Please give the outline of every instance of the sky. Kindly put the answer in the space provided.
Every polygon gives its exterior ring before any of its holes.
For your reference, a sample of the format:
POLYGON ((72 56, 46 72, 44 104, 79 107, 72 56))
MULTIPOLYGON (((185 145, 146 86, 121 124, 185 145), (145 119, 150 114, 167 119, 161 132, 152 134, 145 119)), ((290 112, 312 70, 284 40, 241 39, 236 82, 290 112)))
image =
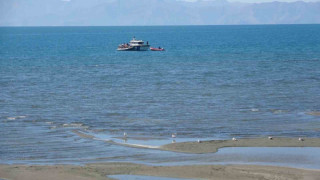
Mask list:
POLYGON ((252 3, 267 2, 271 2, 275 1, 284 2, 291 2, 300 1, 311 2, 320 1, 318 0, 227 0, 230 2, 248 2, 252 3))
MULTIPOLYGON (((311 2, 315 2, 320 1, 320 0, 227 0, 230 2, 237 2, 252 3, 256 3, 271 2, 275 1, 284 2, 291 2, 300 1, 311 2)), ((197 0, 183 0, 186 1, 199 1, 197 0)), ((207 0, 209 1, 211 0, 207 0)))
MULTIPOLYGON (((213 2, 201 2, 188 3, 182 1, 197 1, 195 0, 0 0, 0 26, 110 26, 163 25, 194 25, 255 24, 320 24, 320 0, 303 0, 306 1, 317 1, 317 3, 292 3, 298 0, 227 0, 230 2, 243 2, 241 3, 226 3, 225 0, 209 0, 213 2), (275 2, 273 1, 289 2, 287 3, 260 3, 263 2, 275 2)), ((208 0, 197 0, 200 1, 210 1, 208 0)))

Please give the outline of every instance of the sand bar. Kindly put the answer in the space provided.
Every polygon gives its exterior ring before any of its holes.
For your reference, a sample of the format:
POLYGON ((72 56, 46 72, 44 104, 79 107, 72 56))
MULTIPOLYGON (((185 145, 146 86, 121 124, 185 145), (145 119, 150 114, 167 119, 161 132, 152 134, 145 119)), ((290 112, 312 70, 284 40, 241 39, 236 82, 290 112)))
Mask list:
POLYGON ((149 166, 137 164, 125 163, 105 163, 103 164, 88 164, 84 166, 60 165, 45 166, 25 165, 0 165, 0 178, 11 180, 40 180, 44 179, 51 180, 59 180, 63 179, 74 180, 96 180, 111 179, 106 177, 109 175, 123 174, 140 175, 179 178, 189 178, 214 179, 218 180, 223 179, 237 180, 276 179, 280 180, 285 179, 293 179, 301 180, 299 179, 314 180, 319 179, 320 175, 320 170, 312 170, 267 166, 239 165, 205 165, 183 166, 149 166))
POLYGON ((320 138, 303 138, 303 141, 299 141, 298 138, 281 138, 273 137, 273 139, 271 140, 267 138, 247 139, 238 139, 237 141, 229 140, 220 140, 204 141, 200 143, 196 142, 190 142, 174 143, 165 145, 160 147, 160 149, 171 151, 190 153, 210 153, 217 152, 219 148, 228 147, 320 147, 320 138))
POLYGON ((316 116, 320 116, 320 111, 312 111, 314 112, 309 112, 306 114, 316 116))

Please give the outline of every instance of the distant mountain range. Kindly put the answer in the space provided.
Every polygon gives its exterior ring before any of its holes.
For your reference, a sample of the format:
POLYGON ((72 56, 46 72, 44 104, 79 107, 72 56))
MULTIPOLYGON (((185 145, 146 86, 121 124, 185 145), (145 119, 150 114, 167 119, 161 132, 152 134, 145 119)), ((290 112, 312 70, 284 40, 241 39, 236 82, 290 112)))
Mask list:
POLYGON ((236 24, 309 24, 320 23, 320 2, 307 2, 299 1, 290 3, 282 2, 258 3, 234 3, 224 0, 191 2, 171 0, 0 0, 0 26, 88 26, 129 25, 213 25, 236 24))

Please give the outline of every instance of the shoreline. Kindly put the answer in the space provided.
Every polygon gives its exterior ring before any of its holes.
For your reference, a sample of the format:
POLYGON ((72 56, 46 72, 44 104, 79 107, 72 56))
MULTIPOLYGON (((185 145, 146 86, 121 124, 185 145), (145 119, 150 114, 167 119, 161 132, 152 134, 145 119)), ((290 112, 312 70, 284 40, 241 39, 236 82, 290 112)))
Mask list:
MULTIPOLYGON (((300 141, 298 137, 294 138, 280 137, 274 137, 270 139, 266 137, 264 138, 242 138, 235 140, 208 140, 199 142, 195 141, 177 142, 158 146, 142 144, 135 144, 115 142, 115 141, 111 139, 105 140, 100 140, 109 143, 118 145, 135 148, 151 149, 168 151, 186 153, 200 154, 207 153, 213 153, 217 152, 220 148, 231 147, 320 147, 320 138, 304 138, 300 141)), ((97 140, 95 136, 84 133, 78 130, 73 130, 73 133, 83 138, 97 140)), ((141 139, 147 139, 146 137, 141 139)), ((115 137, 119 139, 121 138, 115 137)), ((130 139, 130 137, 127 138, 130 139)), ((143 140, 140 141, 143 142, 143 140)))
MULTIPOLYGON (((94 180, 113 179, 107 175, 136 175, 175 178, 208 179, 215 179, 222 180, 226 179, 235 180, 276 179, 282 180, 287 179, 299 179, 316 180, 320 175, 320 169, 312 169, 291 167, 275 165, 268 165, 226 164, 222 165, 214 164, 197 164, 189 163, 182 165, 174 165, 168 164, 164 165, 144 164, 125 162, 107 162, 105 163, 87 163, 79 165, 44 165, 14 164, 10 165, 6 164, 0 164, 0 179, 9 180, 38 180, 43 179, 58 180, 62 179, 77 180, 94 180)), ((229 147, 306 147, 320 147, 320 138, 305 138, 302 140, 295 138, 273 137, 272 139, 264 138, 246 138, 234 140, 212 140, 197 142, 198 141, 186 142, 179 142, 163 145, 156 148, 145 145, 118 143, 111 139, 101 140, 107 143, 115 144, 121 146, 177 152, 198 154, 209 153, 216 153, 220 148, 229 147)), ((80 131, 74 130, 74 133, 83 138, 96 140, 95 136, 80 131)), ((146 139, 141 139, 142 143, 146 139)))
POLYGON ((49 166, 33 165, 0 165, 0 179, 15 180, 32 180, 43 179, 58 180, 62 179, 77 180, 91 180, 95 179, 98 180, 113 179, 106 176, 110 175, 137 175, 161 177, 180 178, 190 178, 213 179, 245 180, 262 179, 307 179, 314 180, 320 177, 320 170, 315 170, 270 166, 248 165, 197 165, 175 166, 149 166, 140 164, 126 163, 96 163, 94 164, 87 164, 83 166, 69 165, 53 165, 49 166))

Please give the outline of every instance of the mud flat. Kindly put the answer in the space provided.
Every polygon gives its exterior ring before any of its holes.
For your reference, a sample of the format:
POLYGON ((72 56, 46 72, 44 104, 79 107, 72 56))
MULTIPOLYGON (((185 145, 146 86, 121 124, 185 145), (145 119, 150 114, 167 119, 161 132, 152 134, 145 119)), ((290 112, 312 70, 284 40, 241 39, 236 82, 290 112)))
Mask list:
POLYGON ((233 140, 217 140, 198 142, 190 142, 174 143, 165 145, 160 147, 160 149, 171 151, 190 153, 210 153, 217 152, 219 148, 228 147, 320 147, 320 138, 304 138, 300 141, 299 138, 279 138, 275 137, 271 140, 267 138, 247 139, 239 139, 235 141, 233 140))
POLYGON ((320 178, 320 170, 311 170, 290 168, 269 166, 243 165, 201 165, 179 166, 149 166, 137 164, 125 163, 105 163, 103 164, 88 164, 83 166, 61 165, 44 166, 26 165, 0 165, 0 179, 17 180, 41 180, 39 179, 58 180, 64 179, 73 180, 97 180, 112 179, 107 177, 109 175, 115 175, 119 174, 155 176, 160 177, 209 179, 226 180, 241 180, 272 179, 276 179, 280 180, 285 179, 298 179, 296 180, 304 179, 315 180, 320 178))

